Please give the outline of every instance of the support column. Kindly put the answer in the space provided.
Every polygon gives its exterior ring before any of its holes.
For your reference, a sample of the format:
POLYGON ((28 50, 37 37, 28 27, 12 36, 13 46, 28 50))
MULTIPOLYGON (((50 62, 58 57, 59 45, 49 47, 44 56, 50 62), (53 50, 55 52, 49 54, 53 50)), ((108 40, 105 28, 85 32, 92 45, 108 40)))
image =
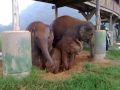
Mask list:
POLYGON ((57 19, 58 15, 58 9, 55 5, 55 16, 57 19))
POLYGON ((31 54, 31 35, 29 31, 20 31, 19 18, 19 11, 18 4, 17 0, 12 0, 12 6, 13 14, 12 12, 13 18, 13 31, 8 31, 2 32, 2 54, 3 52, 2 56, 3 62, 2 60, 3 64, 3 76, 12 76, 16 78, 21 78, 29 75, 31 70, 32 65, 31 54))
POLYGON ((99 30, 100 30, 101 19, 100 16, 100 0, 96 0, 96 29, 99 30))
POLYGON ((113 23, 112 22, 113 26, 113 31, 112 29, 113 33, 113 44, 115 44, 118 36, 118 31, 120 31, 115 28, 116 22, 118 19, 118 17, 115 18, 114 16, 113 23))
POLYGON ((31 55, 31 35, 29 31, 5 31, 7 32, 3 32, 2 35, 2 49, 3 57, 2 55, 3 61, 3 73, 4 77, 8 76, 12 76, 16 78, 21 78, 29 75, 31 71, 32 64, 31 55))
POLYGON ((119 7, 120 5, 120 0, 119 1, 119 7))
POLYGON ((58 16, 58 9, 56 5, 51 7, 53 8, 51 9, 55 9, 55 18, 59 17, 58 16))
POLYGON ((112 20, 113 16, 111 13, 110 17, 109 28, 111 35, 110 39, 111 43, 111 46, 113 46, 113 41, 114 43, 113 36, 113 18, 112 20))
POLYGON ((97 60, 103 60, 106 54, 106 31, 104 30, 97 30, 95 33, 95 55, 94 59, 97 60))
POLYGON ((100 0, 96 0, 96 28, 97 30, 95 32, 95 52, 94 59, 97 60, 101 60, 99 61, 103 60, 106 54, 106 31, 104 30, 100 30, 101 25, 99 24, 101 23, 100 16, 100 0))
POLYGON ((13 22, 13 30, 20 30, 19 17, 19 12, 18 1, 16 0, 12 0, 12 10, 13 22))

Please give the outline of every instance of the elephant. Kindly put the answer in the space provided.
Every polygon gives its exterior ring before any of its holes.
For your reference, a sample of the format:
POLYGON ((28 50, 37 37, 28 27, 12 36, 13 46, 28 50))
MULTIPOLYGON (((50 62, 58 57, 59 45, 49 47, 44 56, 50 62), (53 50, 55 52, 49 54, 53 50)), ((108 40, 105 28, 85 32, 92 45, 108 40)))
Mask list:
POLYGON ((52 29, 54 34, 53 47, 56 47, 57 43, 63 38, 63 35, 65 39, 65 35, 67 37, 72 37, 74 39, 78 39, 80 41, 87 42, 90 46, 90 57, 94 57, 94 35, 95 29, 94 25, 90 22, 86 21, 83 21, 73 17, 65 15, 66 16, 62 16, 55 19, 51 25, 52 29))
POLYGON ((81 51, 82 51, 83 47, 82 48, 82 43, 78 40, 76 39, 75 41, 73 38, 69 37, 64 38, 63 36, 63 40, 62 38, 58 43, 56 47, 57 48, 59 49, 61 53, 62 59, 61 58, 62 65, 61 65, 63 70, 67 70, 71 68, 72 67, 75 60, 75 56, 81 51))
POLYGON ((50 55, 50 52, 52 48, 52 45, 54 37, 53 32, 48 25, 45 24, 39 21, 36 21, 32 22, 29 26, 28 24, 27 31, 28 29, 31 33, 32 50, 32 61, 33 65, 35 65, 39 67, 44 69, 45 68, 51 68, 51 70, 54 66, 54 63, 50 55))
POLYGON ((71 68, 72 67, 75 60, 75 56, 81 51, 83 47, 82 48, 82 44, 79 40, 75 39, 77 40, 73 40, 71 37, 68 37, 61 39, 56 46, 52 51, 52 55, 51 53, 52 59, 53 59, 55 63, 55 67, 53 71, 53 73, 58 73, 60 71, 67 70, 71 68))

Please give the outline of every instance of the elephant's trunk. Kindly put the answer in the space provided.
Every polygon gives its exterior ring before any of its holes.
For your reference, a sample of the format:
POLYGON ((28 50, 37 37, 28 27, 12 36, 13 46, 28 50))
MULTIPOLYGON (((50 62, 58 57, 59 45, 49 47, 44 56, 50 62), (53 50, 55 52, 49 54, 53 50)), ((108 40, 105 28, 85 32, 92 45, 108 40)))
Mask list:
POLYGON ((40 42, 37 41, 38 45, 42 52, 42 54, 47 61, 51 63, 48 64, 52 64, 49 66, 53 65, 53 61, 48 50, 48 44, 46 40, 40 40, 40 42))

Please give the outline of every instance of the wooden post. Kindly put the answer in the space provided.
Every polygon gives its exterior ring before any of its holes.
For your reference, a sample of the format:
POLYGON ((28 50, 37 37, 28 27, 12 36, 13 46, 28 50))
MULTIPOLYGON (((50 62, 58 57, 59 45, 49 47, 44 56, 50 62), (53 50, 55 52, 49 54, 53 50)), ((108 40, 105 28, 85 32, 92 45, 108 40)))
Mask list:
POLYGON ((110 42, 111 40, 111 45, 112 47, 114 42, 113 37, 113 14, 110 15, 110 16, 109 29, 111 33, 110 42))
POLYGON ((112 19, 113 15, 111 13, 110 18, 109 26, 109 30, 111 30, 112 32, 113 26, 113 20, 112 19))
POLYGON ((55 18, 59 17, 58 16, 58 9, 56 5, 51 7, 53 8, 51 9, 55 9, 55 18))
POLYGON ((19 19, 19 13, 18 0, 12 0, 12 10, 13 22, 13 30, 20 30, 19 19))
POLYGON ((120 0, 119 1, 119 7, 120 5, 120 0))
POLYGON ((97 30, 100 30, 100 21, 101 23, 100 14, 100 0, 96 0, 96 24, 97 30))
POLYGON ((58 15, 58 9, 55 5, 55 16, 57 19, 58 15))

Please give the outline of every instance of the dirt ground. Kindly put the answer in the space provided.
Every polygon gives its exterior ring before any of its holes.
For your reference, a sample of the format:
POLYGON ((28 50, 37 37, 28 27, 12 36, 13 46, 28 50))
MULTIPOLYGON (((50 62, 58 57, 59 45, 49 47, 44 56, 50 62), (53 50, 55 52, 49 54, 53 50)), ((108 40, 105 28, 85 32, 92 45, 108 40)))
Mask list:
MULTIPOLYGON (((56 74, 43 72, 42 74, 42 78, 46 80, 54 80, 52 81, 57 80, 64 80, 68 78, 70 78, 68 77, 75 73, 79 73, 84 69, 83 66, 85 62, 90 62, 95 64, 99 64, 105 66, 113 64, 113 62, 109 60, 107 60, 105 59, 100 61, 96 60, 91 60, 93 59, 88 58, 89 54, 89 52, 85 51, 83 51, 79 53, 80 54, 76 56, 75 63, 73 67, 72 68, 72 69, 62 72, 56 74)), ((0 60, 0 77, 2 74, 2 63, 0 60)), ((118 63, 119 62, 114 62, 114 64, 120 64, 120 62, 118 63)))
POLYGON ((50 73, 45 73, 42 75, 43 79, 48 80, 54 80, 52 81, 57 80, 64 80, 68 78, 73 74, 76 73, 81 73, 79 72, 83 71, 84 67, 83 66, 85 62, 90 62, 96 64, 105 65, 103 66, 108 65, 112 64, 111 63, 111 61, 109 60, 105 60, 97 61, 96 59, 96 61, 89 58, 88 59, 89 53, 90 52, 84 51, 83 51, 79 53, 80 54, 76 56, 75 63, 73 67, 71 67, 73 68, 67 71, 61 72, 56 74, 50 73))

